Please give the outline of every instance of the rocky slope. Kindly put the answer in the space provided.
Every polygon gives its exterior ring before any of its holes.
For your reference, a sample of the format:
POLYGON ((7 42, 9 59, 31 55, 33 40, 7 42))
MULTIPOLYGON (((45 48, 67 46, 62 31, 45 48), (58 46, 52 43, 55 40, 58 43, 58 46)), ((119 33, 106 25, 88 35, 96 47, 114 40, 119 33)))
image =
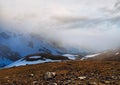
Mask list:
POLYGON ((120 85, 120 62, 114 61, 78 61, 67 61, 63 62, 56 62, 33 65, 30 65, 18 67, 8 68, 10 69, 4 69, 0 70, 0 85, 120 85))
POLYGON ((107 61, 120 61, 120 49, 114 49, 116 50, 111 50, 99 53, 97 54, 99 55, 94 55, 96 56, 86 58, 86 60, 100 60, 104 61, 102 60, 107 61))

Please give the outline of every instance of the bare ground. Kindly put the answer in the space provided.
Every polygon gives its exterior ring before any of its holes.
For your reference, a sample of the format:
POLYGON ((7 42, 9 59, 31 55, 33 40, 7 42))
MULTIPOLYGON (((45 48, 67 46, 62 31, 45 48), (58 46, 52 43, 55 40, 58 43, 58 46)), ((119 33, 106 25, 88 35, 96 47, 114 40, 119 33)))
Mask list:
POLYGON ((24 66, 16 67, 5 69, 1 69, 0 72, 0 85, 120 85, 120 62, 118 61, 81 61, 77 60, 79 61, 67 61, 59 62, 47 63, 34 65, 30 65, 24 66), (44 74, 47 72, 55 72, 56 74, 57 75, 53 78, 45 80, 44 78, 44 74))

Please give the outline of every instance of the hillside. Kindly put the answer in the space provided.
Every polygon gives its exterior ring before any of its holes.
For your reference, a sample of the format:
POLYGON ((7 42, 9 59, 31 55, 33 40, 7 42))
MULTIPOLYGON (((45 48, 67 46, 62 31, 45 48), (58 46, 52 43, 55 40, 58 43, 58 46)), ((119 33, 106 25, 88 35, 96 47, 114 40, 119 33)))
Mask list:
POLYGON ((21 32, 19 33, 15 31, 10 31, 3 29, 0 28, 0 67, 3 67, 12 63, 22 58, 23 58, 28 55, 36 53, 49 53, 55 55, 61 55, 65 53, 78 54, 85 55, 87 52, 86 51, 70 47, 61 47, 56 43, 53 41, 47 40, 47 39, 40 36, 36 34, 26 33, 21 33, 21 32))
POLYGON ((78 61, 64 61, 62 62, 56 62, 40 64, 35 65, 31 65, 16 67, 11 68, 7 69, 1 69, 0 72, 0 85, 120 85, 120 62, 114 61, 78 61), (51 77, 50 74, 50 73, 52 73, 55 75, 51 77), (47 77, 44 75, 48 74, 47 77), (49 77, 50 75, 50 79, 49 77))
POLYGON ((85 60, 98 60, 107 61, 105 60, 109 61, 107 60, 112 61, 120 61, 120 49, 114 49, 116 50, 111 50, 99 53, 98 55, 91 57, 89 57, 85 60))
POLYGON ((19 60, 8 65, 3 68, 8 68, 16 66, 23 66, 33 64, 37 64, 49 62, 59 62, 65 60, 70 60, 72 58, 76 58, 77 56, 70 54, 72 55, 68 54, 70 55, 66 54, 68 56, 54 55, 46 53, 37 53, 35 54, 28 55, 23 58, 19 59, 19 60))

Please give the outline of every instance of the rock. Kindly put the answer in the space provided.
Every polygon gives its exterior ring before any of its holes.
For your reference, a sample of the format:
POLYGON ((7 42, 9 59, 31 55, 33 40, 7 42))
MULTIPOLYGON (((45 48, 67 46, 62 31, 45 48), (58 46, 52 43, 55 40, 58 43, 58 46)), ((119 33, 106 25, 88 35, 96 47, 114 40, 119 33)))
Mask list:
POLYGON ((7 80, 7 82, 10 82, 10 80, 7 80))
POLYGON ((104 81, 100 81, 99 84, 99 85, 103 85, 110 84, 112 82, 105 80, 104 81))
POLYGON ((57 83, 53 83, 52 85, 57 85, 57 83))
POLYGON ((77 78, 81 80, 83 80, 87 78, 85 76, 81 76, 79 77, 77 78))
POLYGON ((110 81, 104 81, 105 84, 110 84, 110 81))
POLYGON ((117 80, 119 78, 115 76, 110 77, 115 80, 117 80))
POLYGON ((69 83, 73 82, 71 80, 67 80, 68 84, 69 83))
POLYGON ((64 81, 63 84, 63 85, 67 85, 71 83, 73 81, 70 80, 66 80, 68 81, 64 81))
POLYGON ((45 81, 46 80, 55 78, 56 74, 55 72, 46 72, 44 76, 45 81))
POLYGON ((78 85, 84 85, 83 82, 79 82, 78 85))
POLYGON ((34 77, 34 74, 29 74, 29 77, 34 77))
POLYGON ((106 85, 104 84, 100 82, 99 81, 98 85, 106 85))
POLYGON ((89 85, 99 85, 95 82, 89 82, 89 85))
POLYGON ((38 84, 38 81, 33 81, 33 85, 34 85, 38 84))

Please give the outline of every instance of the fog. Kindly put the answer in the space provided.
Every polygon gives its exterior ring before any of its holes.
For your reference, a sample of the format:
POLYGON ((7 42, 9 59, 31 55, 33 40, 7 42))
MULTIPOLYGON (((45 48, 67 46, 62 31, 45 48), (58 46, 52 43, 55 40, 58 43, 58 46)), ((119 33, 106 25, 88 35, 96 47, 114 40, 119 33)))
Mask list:
POLYGON ((31 33, 36 34, 40 36, 43 36, 49 40, 57 42, 60 46, 69 46, 79 48, 83 48, 96 51, 102 51, 113 48, 112 49, 120 47, 120 19, 120 1, 118 0, 0 0, 0 24, 3 25, 4 29, 9 29, 7 30, 22 32, 27 33, 31 33))

